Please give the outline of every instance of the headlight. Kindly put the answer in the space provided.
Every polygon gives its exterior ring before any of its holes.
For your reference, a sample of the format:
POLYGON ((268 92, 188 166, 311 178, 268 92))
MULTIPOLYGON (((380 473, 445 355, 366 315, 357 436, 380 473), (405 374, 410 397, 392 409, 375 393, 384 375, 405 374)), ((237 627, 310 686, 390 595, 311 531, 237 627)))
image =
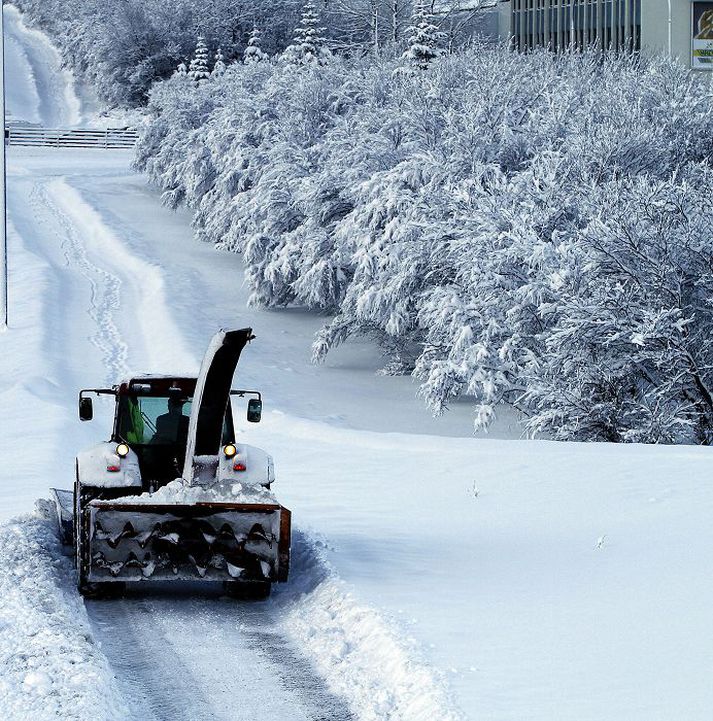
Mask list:
POLYGON ((117 446, 116 451, 117 455, 124 459, 128 455, 130 450, 129 446, 125 443, 121 443, 117 446))
POLYGON ((227 444, 224 448, 223 450, 226 457, 230 458, 236 455, 237 451, 237 449, 234 444, 227 444))

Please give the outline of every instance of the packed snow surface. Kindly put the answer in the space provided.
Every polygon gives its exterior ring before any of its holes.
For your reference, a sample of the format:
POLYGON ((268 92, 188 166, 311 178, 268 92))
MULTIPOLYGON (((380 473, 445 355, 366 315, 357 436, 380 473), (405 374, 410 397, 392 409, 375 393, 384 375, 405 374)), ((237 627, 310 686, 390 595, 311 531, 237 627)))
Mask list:
POLYGON ((352 719, 426 721, 433 719, 707 721, 713 712, 709 639, 713 616, 711 448, 509 441, 518 428, 500 427, 495 438, 469 438, 470 413, 464 404, 438 421, 425 414, 409 380, 374 376, 381 360, 368 343, 350 343, 317 368, 309 363, 311 337, 323 321, 296 310, 268 311, 247 307, 240 258, 193 242, 187 213, 171 213, 128 167, 130 155, 120 152, 9 149, 10 330, 0 335, 0 465, 2 472, 0 547, 0 710, 11 721, 55 719, 352 719), (216 328, 247 326, 258 336, 242 356, 235 383, 264 392, 265 414, 260 426, 245 423, 244 408, 236 408, 237 439, 265 448, 275 456, 278 501, 292 510, 295 526, 291 580, 266 603, 243 604, 189 589, 134 591, 126 600, 82 603, 73 588, 73 572, 45 516, 31 511, 50 485, 71 486, 74 454, 108 436, 112 407, 98 400, 94 423, 78 423, 76 390, 112 383, 135 372, 197 372, 203 350, 216 328))

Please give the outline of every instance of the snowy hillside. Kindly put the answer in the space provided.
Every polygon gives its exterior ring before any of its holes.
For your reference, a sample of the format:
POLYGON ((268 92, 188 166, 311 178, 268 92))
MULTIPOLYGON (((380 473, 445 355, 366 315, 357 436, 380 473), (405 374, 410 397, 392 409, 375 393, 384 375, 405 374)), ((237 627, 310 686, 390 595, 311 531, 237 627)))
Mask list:
MULTIPOLYGON (((10 720, 297 719, 360 719, 372 721, 612 719, 705 721, 713 711, 708 637, 713 618, 711 449, 514 440, 521 432, 506 420, 491 438, 472 438, 470 410, 461 405, 436 421, 415 397, 411 380, 374 375, 382 361, 369 343, 352 342, 333 352, 322 367, 310 364, 310 345, 323 319, 301 311, 248 309, 241 258, 194 241, 187 212, 172 212, 129 166, 131 155, 118 151, 22 150, 9 148, 10 329, 0 335, 0 483, 0 592, 1 716, 10 720), (239 413, 240 438, 272 451, 278 472, 274 492, 293 511, 295 560, 291 580, 267 602, 242 605, 213 594, 131 592, 124 600, 80 603, 68 559, 62 555, 44 513, 30 513, 50 485, 70 486, 75 452, 108 435, 107 408, 98 407, 94 423, 80 424, 75 414, 78 388, 112 383, 133 371, 196 371, 206 342, 218 327, 253 326, 257 338, 245 351, 236 376, 245 386, 261 388, 266 399, 263 423, 249 429, 239 413)), ((28 62, 8 78, 12 117, 33 122, 43 90, 28 62)), ((81 105, 67 83, 54 97, 58 113, 81 105)), ((25 34, 16 33, 23 53, 40 62, 25 34)))

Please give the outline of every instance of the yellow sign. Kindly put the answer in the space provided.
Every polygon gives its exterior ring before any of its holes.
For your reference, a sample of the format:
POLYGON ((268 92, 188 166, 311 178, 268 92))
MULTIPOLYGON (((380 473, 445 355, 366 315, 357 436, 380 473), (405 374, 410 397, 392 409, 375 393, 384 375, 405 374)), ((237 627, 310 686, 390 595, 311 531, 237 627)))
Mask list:
POLYGON ((692 59, 691 64, 694 69, 713 70, 713 2, 692 2, 692 29, 693 33, 692 44, 692 59))

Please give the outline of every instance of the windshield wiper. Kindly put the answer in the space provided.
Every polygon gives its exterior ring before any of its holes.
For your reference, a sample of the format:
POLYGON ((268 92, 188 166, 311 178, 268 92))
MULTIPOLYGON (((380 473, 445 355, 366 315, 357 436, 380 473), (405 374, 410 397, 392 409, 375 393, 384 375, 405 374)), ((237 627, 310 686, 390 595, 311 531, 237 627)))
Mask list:
POLYGON ((141 416, 144 421, 149 427, 149 428, 154 434, 158 433, 156 428, 152 422, 148 417, 142 409, 140 412, 141 416))

